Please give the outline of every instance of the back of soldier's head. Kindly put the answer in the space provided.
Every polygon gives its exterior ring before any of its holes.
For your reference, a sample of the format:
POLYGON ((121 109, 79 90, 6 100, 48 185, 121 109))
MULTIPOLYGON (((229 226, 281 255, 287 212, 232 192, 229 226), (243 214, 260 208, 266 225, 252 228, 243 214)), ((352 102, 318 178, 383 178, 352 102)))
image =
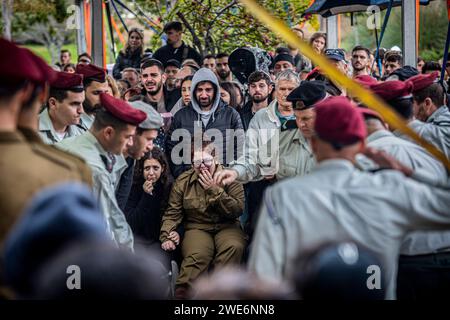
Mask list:
POLYGON ((98 132, 107 127, 111 127, 119 131, 124 129, 127 127, 127 123, 117 118, 104 108, 103 107, 98 109, 95 112, 95 119, 92 126, 93 130, 98 132))
POLYGON ((297 291, 301 298, 307 300, 322 299, 345 300, 379 300, 384 299, 385 290, 383 275, 383 269, 380 261, 374 253, 351 241, 347 242, 328 242, 310 250, 305 251, 299 255, 295 263, 296 271, 293 277, 297 291))
POLYGON ((38 278, 34 298, 41 299, 112 299, 143 300, 151 299, 156 300, 168 298, 169 288, 169 275, 168 271, 161 262, 161 258, 154 251, 137 251, 133 253, 125 249, 119 249, 112 244, 98 243, 81 243, 70 248, 47 264, 38 278), (68 271, 68 266, 72 267, 68 271))

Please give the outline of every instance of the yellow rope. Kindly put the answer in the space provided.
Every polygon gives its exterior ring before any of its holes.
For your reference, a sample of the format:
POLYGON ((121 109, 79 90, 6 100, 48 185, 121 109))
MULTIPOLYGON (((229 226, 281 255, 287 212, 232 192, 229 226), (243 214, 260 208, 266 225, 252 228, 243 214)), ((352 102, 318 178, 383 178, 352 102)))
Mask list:
POLYGON ((249 12, 293 47, 297 48, 317 66, 326 73, 327 77, 334 82, 345 88, 353 96, 370 108, 380 113, 388 124, 393 128, 398 129, 410 137, 438 159, 450 170, 450 162, 443 153, 431 144, 421 138, 416 132, 412 130, 402 118, 391 107, 378 97, 342 73, 329 62, 327 58, 315 52, 307 43, 302 40, 281 20, 272 16, 263 8, 253 0, 240 0, 245 6, 249 12))

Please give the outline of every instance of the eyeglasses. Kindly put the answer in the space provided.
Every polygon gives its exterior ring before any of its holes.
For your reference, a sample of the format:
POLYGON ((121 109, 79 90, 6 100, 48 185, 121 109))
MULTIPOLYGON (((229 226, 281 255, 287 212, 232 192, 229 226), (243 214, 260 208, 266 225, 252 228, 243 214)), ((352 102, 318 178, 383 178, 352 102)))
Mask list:
POLYGON ((193 161, 193 165, 195 168, 199 168, 203 163, 206 167, 210 167, 213 163, 214 159, 212 158, 205 158, 207 159, 195 160, 193 161))

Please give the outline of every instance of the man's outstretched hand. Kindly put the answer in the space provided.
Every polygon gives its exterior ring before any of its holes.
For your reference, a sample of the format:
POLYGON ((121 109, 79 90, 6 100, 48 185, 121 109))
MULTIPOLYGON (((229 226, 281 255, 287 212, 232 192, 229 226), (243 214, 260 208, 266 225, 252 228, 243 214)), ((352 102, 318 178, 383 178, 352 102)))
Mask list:
POLYGON ((238 174, 235 170, 229 169, 225 169, 215 173, 214 177, 214 181, 216 185, 224 186, 230 184, 236 180, 238 176, 238 174))

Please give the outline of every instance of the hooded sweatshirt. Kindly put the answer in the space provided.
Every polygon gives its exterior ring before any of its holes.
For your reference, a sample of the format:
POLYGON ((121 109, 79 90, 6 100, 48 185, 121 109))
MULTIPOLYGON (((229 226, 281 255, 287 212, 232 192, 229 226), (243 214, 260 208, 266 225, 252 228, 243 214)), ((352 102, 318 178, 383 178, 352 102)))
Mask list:
POLYGON ((214 114, 219 104, 220 98, 220 90, 219 83, 217 77, 210 69, 206 68, 201 68, 194 74, 191 87, 191 102, 193 109, 197 112, 199 116, 198 121, 202 121, 205 127, 206 127, 212 115, 212 117, 214 122, 214 114), (215 93, 212 108, 207 111, 203 111, 200 106, 195 94, 198 83, 203 81, 207 81, 213 84, 215 89, 215 93))

